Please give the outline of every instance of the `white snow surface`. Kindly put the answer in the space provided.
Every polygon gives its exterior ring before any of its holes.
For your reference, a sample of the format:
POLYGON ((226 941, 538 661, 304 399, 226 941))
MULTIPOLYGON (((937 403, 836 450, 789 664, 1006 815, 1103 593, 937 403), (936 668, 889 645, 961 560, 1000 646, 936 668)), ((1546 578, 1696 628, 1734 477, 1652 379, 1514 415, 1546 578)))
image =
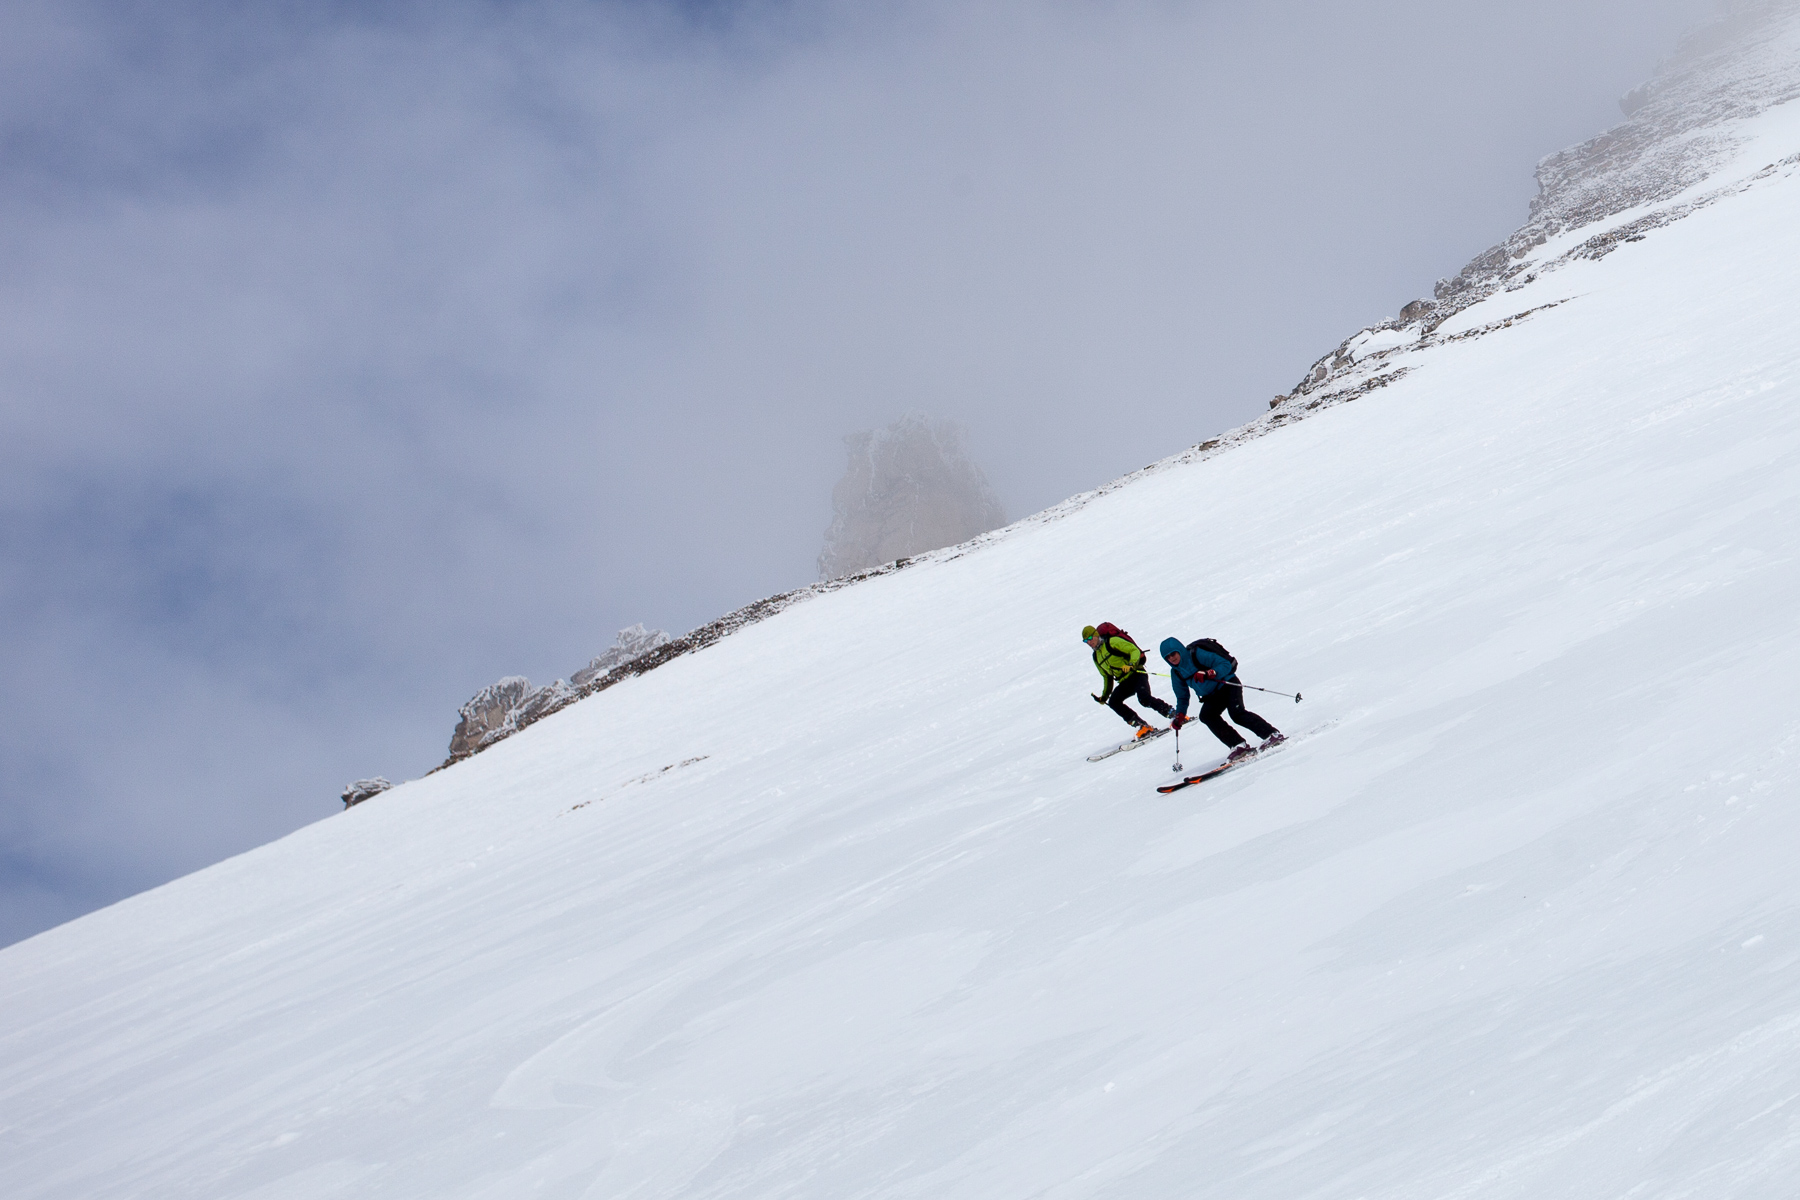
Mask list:
MULTIPOLYGON (((1800 1193, 1800 331, 1800 181, 1792 164, 1595 262, 1580 261, 1464 315, 1471 330, 1552 301, 1567 302, 1492 333, 1393 356, 1414 368, 1396 383, 1208 459, 1150 473, 1056 521, 1025 523, 983 547, 824 595, 557 713, 478 756, 249 853, 0 951, 0 1196, 72 1198, 908 1197, 1399 1198, 1791 1197, 1800 1193), (1105 618, 1146 640, 1215 635, 1241 656, 1247 681, 1306 693, 1303 705, 1252 695, 1295 743, 1217 782, 1163 798, 1172 738, 1096 765, 1083 758, 1124 729, 1086 696, 1098 683, 1077 632, 1105 618)), ((1758 118, 1751 170, 1800 151, 1797 103, 1758 118)), ((1195 726, 1182 748, 1194 765, 1208 736, 1195 726)))

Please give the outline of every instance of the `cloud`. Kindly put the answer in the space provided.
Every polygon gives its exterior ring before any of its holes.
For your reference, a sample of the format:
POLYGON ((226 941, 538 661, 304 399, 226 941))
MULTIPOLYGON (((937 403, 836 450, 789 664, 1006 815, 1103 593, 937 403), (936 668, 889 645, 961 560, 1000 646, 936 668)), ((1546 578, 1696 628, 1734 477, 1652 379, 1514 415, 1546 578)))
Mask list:
POLYGON ((0 690, 0 939, 28 932, 331 813, 347 779, 417 774, 440 757, 458 702, 504 673, 567 674, 635 619, 678 630, 811 577, 847 433, 916 409, 958 419, 1010 513, 1028 512, 1249 418, 1339 336, 1419 295, 1522 218, 1535 157, 1598 131, 1702 3, 1175 3, 468 3, 425 5, 11 4, 0 17, 0 638, 9 667, 0 690))

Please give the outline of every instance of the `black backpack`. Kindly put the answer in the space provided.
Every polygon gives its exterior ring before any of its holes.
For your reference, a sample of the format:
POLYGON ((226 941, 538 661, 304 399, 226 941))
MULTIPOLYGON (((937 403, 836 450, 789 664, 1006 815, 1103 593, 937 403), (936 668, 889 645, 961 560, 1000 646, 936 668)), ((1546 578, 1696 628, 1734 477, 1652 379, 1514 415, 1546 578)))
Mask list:
POLYGON ((1234 675, 1239 661, 1219 642, 1212 638, 1204 637, 1188 644, 1189 651, 1198 650, 1204 650, 1227 659, 1231 662, 1232 672, 1234 675))

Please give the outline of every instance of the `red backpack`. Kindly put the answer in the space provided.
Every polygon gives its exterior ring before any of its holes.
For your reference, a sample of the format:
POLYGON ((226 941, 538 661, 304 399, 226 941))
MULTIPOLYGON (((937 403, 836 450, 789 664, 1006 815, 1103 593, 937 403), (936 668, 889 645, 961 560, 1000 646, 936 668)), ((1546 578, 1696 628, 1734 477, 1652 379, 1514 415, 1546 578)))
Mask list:
POLYGON ((1120 637, 1137 647, 1142 654, 1142 649, 1131 635, 1110 622, 1103 622, 1095 627, 1095 632, 1104 639, 1109 639, 1113 637, 1120 637))

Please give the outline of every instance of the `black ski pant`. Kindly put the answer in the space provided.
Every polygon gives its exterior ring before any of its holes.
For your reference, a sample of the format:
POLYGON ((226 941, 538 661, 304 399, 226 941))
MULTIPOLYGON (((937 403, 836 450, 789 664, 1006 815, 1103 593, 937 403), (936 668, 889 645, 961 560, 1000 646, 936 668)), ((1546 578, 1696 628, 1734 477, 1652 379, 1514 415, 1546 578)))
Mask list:
POLYGON ((1244 707, 1242 687, 1234 681, 1223 684, 1203 698, 1199 711, 1199 718, 1229 749, 1245 743, 1243 736, 1224 719, 1223 713, 1228 712, 1232 720, 1264 739, 1278 731, 1264 719, 1244 707))
POLYGON ((1173 709, 1167 703, 1153 696, 1147 674, 1138 671, 1114 683, 1107 705, 1124 720, 1134 727, 1146 723, 1138 714, 1126 705, 1127 699, 1136 699, 1138 703, 1167 717, 1171 715, 1173 709))

